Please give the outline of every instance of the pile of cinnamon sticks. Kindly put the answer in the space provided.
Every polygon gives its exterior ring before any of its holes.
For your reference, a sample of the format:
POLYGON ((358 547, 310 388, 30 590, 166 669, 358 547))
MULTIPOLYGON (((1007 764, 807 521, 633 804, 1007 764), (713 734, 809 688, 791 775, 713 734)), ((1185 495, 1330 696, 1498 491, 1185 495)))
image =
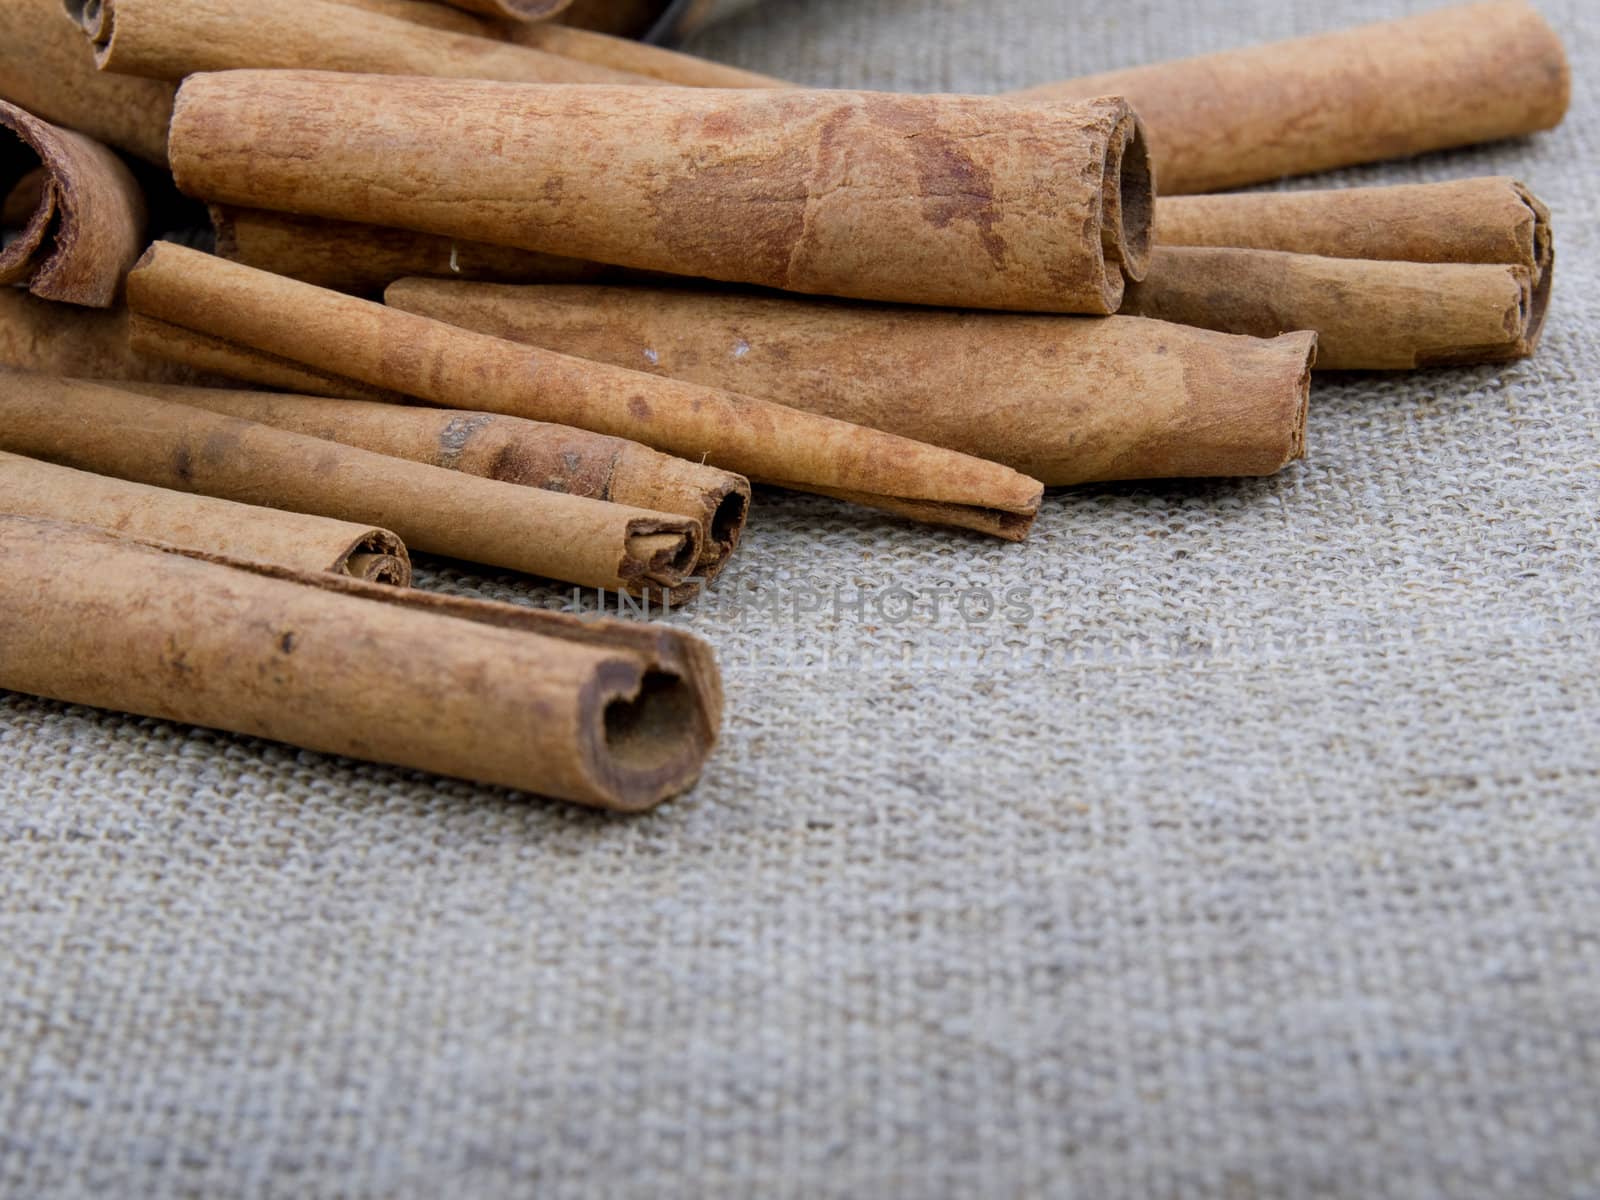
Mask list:
POLYGON ((414 592, 407 547, 582 585, 689 602, 736 554, 756 481, 1014 541, 1026 538, 1046 486, 1165 477, 1270 475, 1304 454, 1310 371, 1504 362, 1534 353, 1551 299, 1550 213, 1525 185, 1504 177, 1396 187, 1188 195, 1553 128, 1571 88, 1560 40, 1522 0, 1463 5, 1403 21, 986 97, 810 90, 602 32, 645 25, 661 6, 518 0, 12 0, 0 9, 0 202, 0 554, 10 566, 0 591, 0 686, 208 725, 620 809, 644 809, 693 785, 717 737, 722 703, 713 655, 700 639, 667 629, 414 592), (176 240, 151 237, 203 213, 211 227, 176 240))

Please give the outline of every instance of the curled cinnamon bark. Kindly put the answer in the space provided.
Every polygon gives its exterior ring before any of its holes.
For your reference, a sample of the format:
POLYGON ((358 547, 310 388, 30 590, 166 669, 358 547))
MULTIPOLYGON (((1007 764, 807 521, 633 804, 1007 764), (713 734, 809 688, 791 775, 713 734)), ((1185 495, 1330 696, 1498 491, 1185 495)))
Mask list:
POLYGON ((1303 454, 1310 371, 1317 338, 1304 332, 1266 339, 1227 336, 1183 326, 1127 317, 1087 318, 951 312, 688 291, 635 288, 499 286, 405 280, 387 290, 388 304, 513 340, 766 398, 1005 463, 1053 486, 1120 479, 1271 474, 1303 454))
POLYGON ((1492 0, 1455 6, 1403 19, 1214 54, 1115 71, 1011 93, 1019 101, 1067 101, 1111 94, 1125 96, 1145 122, 1163 195, 1211 191, 1294 175, 1533 133, 1559 124, 1570 101, 1571 77, 1561 40, 1525 0, 1492 0))
MULTIPOLYGON (((124 277, 143 247, 146 217, 144 198, 130 172, 112 152, 86 136, 50 124, 11 104, 0 100, 0 125, 14 137, 0 131, 0 195, 7 196, 10 215, 17 215, 27 199, 34 200, 32 211, 0 251, 0 286, 19 282, 39 298, 99 308, 113 305, 124 277)), ((13 231, 8 215, 7 232, 13 231)))
POLYGON ((129 390, 392 456, 488 478, 693 518, 699 522, 706 536, 693 574, 707 582, 719 574, 739 542, 750 502, 750 486, 742 476, 660 453, 635 442, 568 427, 494 414, 319 397, 221 389, 129 385, 129 390))
POLYGON ((0 512, 88 525, 197 552, 271 564, 301 571, 325 571, 403 587, 411 582, 411 566, 403 542, 389 531, 304 513, 288 512, 141 484, 82 471, 0 451, 0 512))
MULTIPOLYGON (((253 358, 270 366, 304 364, 313 371, 451 407, 503 413, 611 434, 767 483, 842 497, 917 519, 969 528, 1014 540, 1025 536, 1037 512, 1042 485, 1003 466, 753 398, 537 350, 273 275, 169 244, 157 243, 130 276, 129 303, 140 316, 229 351, 240 377, 279 386, 279 374, 264 380, 248 372, 253 358)), ((164 336, 150 348, 183 355, 182 342, 164 336)), ((318 393, 314 384, 296 390, 318 393)))
POLYGON ((1541 334, 1546 311, 1528 268, 1513 265, 1401 262, 1338 258, 1270 250, 1209 247, 1158 246, 1147 280, 1129 289, 1124 312, 1233 333, 1268 336, 1287 329, 1314 329, 1319 339, 1318 369, 1397 369, 1510 361, 1532 354, 1541 334))
POLYGON ((182 89, 170 143, 179 187, 209 200, 399 227, 645 269, 862 298, 975 307, 1106 313, 1117 309, 1125 280, 1142 277, 1148 258, 1152 187, 1139 121, 1117 97, 1070 105, 1026 106, 988 98, 792 90, 540 87, 311 73, 235 71, 190 77, 182 89))
POLYGON ((647 809, 693 786, 716 741, 723 709, 720 679, 711 650, 697 638, 662 626, 576 617, 180 552, 78 525, 0 514, 0 572, 29 584, 0 590, 0 628, 9 632, 0 659, 0 688, 186 722, 624 811, 647 809))
POLYGON ((496 79, 528 83, 628 83, 653 81, 540 50, 438 29, 329 0, 65 0, 92 44, 101 70, 175 81, 195 72, 250 68, 300 68, 393 75, 496 79))
POLYGON ((651 587, 687 595, 695 589, 684 584, 700 554, 701 528, 692 519, 483 479, 318 439, 91 382, 0 372, 0 448, 93 472, 250 503, 371 524, 395 531, 411 547, 597 588, 636 591, 651 587))

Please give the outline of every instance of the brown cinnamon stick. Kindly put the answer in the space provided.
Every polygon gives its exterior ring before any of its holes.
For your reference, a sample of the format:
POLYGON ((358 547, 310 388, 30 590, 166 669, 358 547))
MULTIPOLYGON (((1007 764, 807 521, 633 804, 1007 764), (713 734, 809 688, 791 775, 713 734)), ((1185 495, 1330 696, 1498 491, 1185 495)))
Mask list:
POLYGON ((703 461, 760 481, 832 495, 924 520, 970 528, 1012 539, 1024 537, 1036 513, 1041 485, 999 465, 764 401, 537 350, 234 264, 169 244, 156 244, 129 278, 130 305, 144 317, 252 351, 442 405, 527 417, 628 438, 693 461, 703 461))
POLYGON ((1303 454, 1310 365, 1317 339, 1304 332, 1261 341, 1133 318, 1084 318, 948 312, 692 291, 585 287, 517 287, 406 280, 388 289, 388 304, 514 340, 764 397, 1006 463, 1053 486, 1120 479, 1271 474, 1303 454))
POLYGON ((323 752, 350 755, 625 811, 643 810, 692 786, 716 740, 723 705, 718 674, 710 649, 698 639, 665 627, 618 621, 585 622, 566 615, 377 585, 342 577, 201 558, 81 526, 0 515, 0 572, 27 585, 0 589, 0 687, 264 737, 323 752))
POLYGON ((61 0, 6 0, 0 7, 0 96, 54 124, 68 128, 157 164, 166 164, 166 139, 175 90, 170 83, 98 73, 91 50, 61 11, 61 0))
POLYGON ((174 81, 196 72, 251 68, 290 68, 392 75, 495 79, 526 83, 647 83, 653 81, 531 48, 424 27, 408 21, 329 0, 65 0, 94 47, 95 58, 102 70, 174 81))
POLYGON ((37 297, 103 309, 113 305, 123 279, 144 245, 146 210, 143 195, 128 169, 111 151, 86 136, 50 124, 13 105, 0 100, 0 125, 16 136, 0 141, 0 193, 10 197, 37 195, 31 214, 16 227, 7 219, 7 233, 17 227, 17 236, 0 247, 0 286, 21 282, 37 297), (42 168, 44 175, 20 194, 14 189, 42 168))
POLYGON ((0 448, 81 469, 153 485, 391 528, 413 548, 603 589, 681 588, 700 552, 699 523, 685 518, 483 479, 281 430, 94 383, 0 372, 0 448))
POLYGON ((129 316, 127 309, 99 310, 41 300, 18 288, 0 287, 0 367, 49 374, 79 375, 108 379, 182 383, 221 382, 217 375, 171 359, 137 354, 130 345, 129 316))
POLYGON ((560 23, 580 28, 600 31, 613 35, 633 38, 645 35, 669 7, 670 0, 571 0, 570 4, 559 16, 560 23))
POLYGON ((1073 105, 1026 106, 985 98, 815 91, 549 87, 292 72, 234 72, 191 77, 181 91, 170 143, 179 187, 210 200, 405 228, 642 268, 813 292, 919 303, 1104 313, 1116 310, 1125 279, 1142 277, 1148 249, 1152 189, 1138 121, 1116 98, 1073 105))
POLYGON ((404 587, 410 584, 411 566, 403 542, 389 531, 308 514, 281 511, 106 477, 0 451, 0 512, 86 525, 202 553, 266 563, 300 571, 326 571, 404 587))
POLYGON ((1145 122, 1163 195, 1211 191, 1282 177, 1517 136, 1555 127, 1567 111, 1571 75, 1559 37, 1525 0, 1492 0, 1455 6, 1403 19, 1176 61, 1108 72, 1011 94, 1015 100, 1060 102, 1111 94, 1125 96, 1145 122))
POLYGON ((392 228, 221 205, 210 206, 218 256, 274 273, 356 295, 378 295, 389 282, 410 275, 530 282, 580 282, 597 278, 610 268, 582 260, 392 228))
POLYGON ((506 482, 694 518, 706 535, 694 574, 707 582, 718 574, 738 544, 749 505, 750 487, 742 476, 657 452, 632 441, 577 429, 494 414, 319 397, 221 389, 129 385, 129 390, 384 454, 506 482))
POLYGON ((1266 337, 1288 329, 1313 329, 1319 336, 1319 369, 1394 369, 1501 362, 1531 355, 1542 332, 1545 309, 1527 268, 1507 265, 1402 262, 1336 258, 1268 250, 1204 247, 1158 246, 1148 279, 1129 289, 1123 312, 1228 332, 1266 337))
POLYGON ((1525 185, 1512 178, 1493 176, 1435 183, 1335 189, 1163 197, 1156 203, 1156 241, 1171 245, 1227 246, 1278 250, 1335 257, 1420 262, 1497 263, 1521 265, 1540 275, 1554 257, 1549 210, 1525 185))

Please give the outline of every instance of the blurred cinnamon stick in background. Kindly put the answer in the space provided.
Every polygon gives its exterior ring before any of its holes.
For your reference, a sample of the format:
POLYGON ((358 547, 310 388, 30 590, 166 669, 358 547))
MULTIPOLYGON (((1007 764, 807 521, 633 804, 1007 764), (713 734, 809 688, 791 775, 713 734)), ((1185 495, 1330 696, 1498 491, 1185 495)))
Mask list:
POLYGON ((199 557, 79 525, 0 514, 0 573, 28 585, 0 589, 0 688, 186 722, 621 810, 640 811, 692 787, 716 741, 723 707, 720 680, 712 653, 701 640, 660 625, 601 621, 367 583, 344 577, 199 557))
POLYGON ((1125 96, 1146 124, 1160 189, 1164 195, 1212 191, 1283 177, 1518 136, 1552 128, 1563 119, 1570 97, 1570 72, 1560 38, 1525 0, 1492 0, 1440 9, 1413 17, 1186 59, 1117 70, 1011 93, 1019 101, 1069 101, 1111 94, 1125 96))
POLYGON ((1303 453, 1310 366, 1317 340, 1310 333, 1263 339, 1230 337, 1177 325, 1126 317, 1088 318, 952 312, 710 292, 640 288, 495 286, 415 279, 388 288, 388 304, 505 338, 766 398, 1005 463, 1050 485, 1161 477, 1271 474, 1303 453))
POLYGON ((104 71, 176 81, 196 72, 251 68, 296 68, 392 75, 494 79, 530 83, 651 83, 655 80, 523 46, 451 32, 331 0, 66 0, 94 48, 95 60, 104 71))
POLYGON ((148 344, 134 331, 133 343, 180 354, 186 348, 166 331, 191 332, 234 356, 229 369, 241 378, 283 386, 279 363, 312 368, 300 390, 316 393, 315 375, 322 374, 455 408, 503 413, 611 434, 768 483, 829 495, 919 519, 973 529, 1014 540, 1025 536, 1037 511, 1042 486, 1004 466, 760 400, 535 349, 276 276, 166 243, 152 246, 129 279, 129 302, 137 315, 160 326, 148 344), (251 372, 252 359, 266 362, 266 380, 251 372))
POLYGON ((0 287, 0 367, 57 375, 80 375, 104 379, 181 383, 221 382, 214 373, 168 359, 141 356, 130 344, 129 314, 126 308, 103 310, 41 300, 18 288, 0 287))

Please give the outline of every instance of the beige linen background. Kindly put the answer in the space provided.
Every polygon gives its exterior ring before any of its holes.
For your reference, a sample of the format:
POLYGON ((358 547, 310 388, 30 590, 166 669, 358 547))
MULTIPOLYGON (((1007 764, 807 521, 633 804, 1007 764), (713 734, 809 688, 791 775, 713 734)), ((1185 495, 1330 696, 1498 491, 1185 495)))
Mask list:
MULTIPOLYGON (((1527 142, 1344 173, 1347 184, 1517 173, 1551 203, 1560 240, 1555 305, 1539 357, 1510 367, 1317 380, 1308 461, 1271 480, 1094 488, 1050 496, 1032 541, 1018 548, 904 525, 822 500, 764 493, 738 568, 680 622, 716 642, 729 680, 726 742, 693 796, 633 820, 216 733, 0 693, 0 1195, 1415 1197, 1600 1196, 1600 389, 1594 13, 1585 0, 1548 0, 1575 60, 1575 110, 1564 129, 1527 142), (905 609, 895 588, 997 595, 1000 611, 905 609)), ((780 0, 703 36, 696 50, 815 84, 985 91, 1421 10, 1397 0, 780 0)), ((562 592, 425 562, 426 585, 555 605, 562 592)))

